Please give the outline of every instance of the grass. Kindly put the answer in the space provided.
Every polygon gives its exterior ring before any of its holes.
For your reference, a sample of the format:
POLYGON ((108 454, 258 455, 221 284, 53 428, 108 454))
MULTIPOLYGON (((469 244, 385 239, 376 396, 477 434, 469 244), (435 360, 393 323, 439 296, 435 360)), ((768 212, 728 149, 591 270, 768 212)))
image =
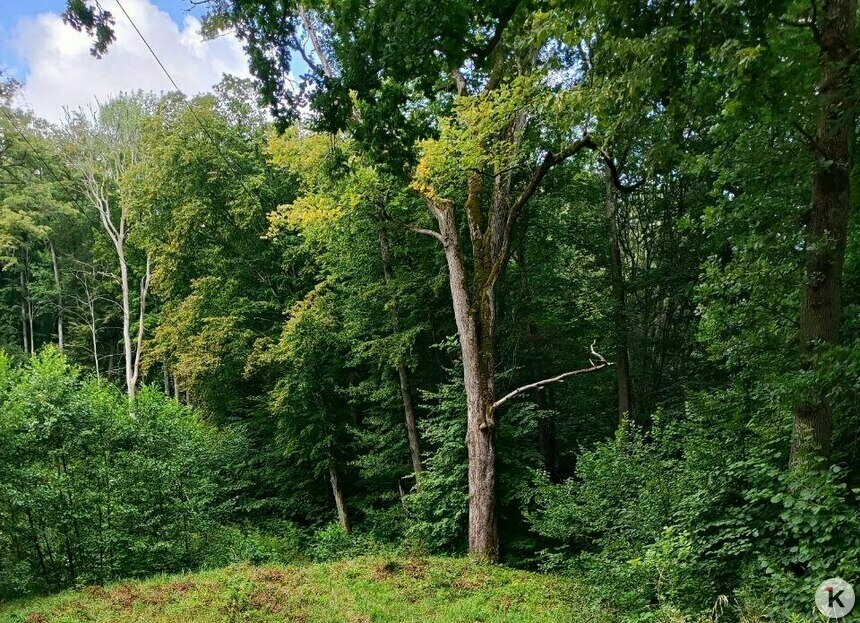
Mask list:
POLYGON ((125 582, 103 587, 93 586, 48 597, 0 606, 0 623, 256 623, 260 622, 341 623, 431 622, 446 623, 591 623, 613 620, 610 614, 601 611, 588 587, 558 576, 531 573, 476 563, 460 558, 391 558, 369 557, 332 563, 302 566, 234 566, 211 571, 125 582))

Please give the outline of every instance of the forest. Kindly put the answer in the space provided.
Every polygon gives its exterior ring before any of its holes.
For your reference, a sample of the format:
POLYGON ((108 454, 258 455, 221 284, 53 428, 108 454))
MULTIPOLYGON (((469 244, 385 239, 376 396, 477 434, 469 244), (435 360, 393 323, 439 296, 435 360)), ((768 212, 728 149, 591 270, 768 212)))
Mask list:
MULTIPOLYGON (((467 558, 488 575, 526 572, 589 588, 586 603, 562 605, 550 621, 826 621, 815 607, 816 588, 831 577, 860 583, 860 172, 855 155, 860 77, 857 0, 305 0, 209 0, 203 25, 208 37, 234 32, 247 54, 253 79, 225 75, 209 94, 126 92, 48 122, 17 102, 21 84, 7 75, 0 91, 0 608, 68 589, 242 565, 354 564, 368 554, 390 559, 377 574, 467 558)), ((96 57, 110 56, 124 13, 87 0, 69 0, 64 20, 87 36, 96 57)), ((236 600, 217 621, 418 621, 427 617, 252 618, 255 600, 236 600)), ((540 621, 537 605, 532 618, 484 618, 470 611, 443 621, 540 621)), ((44 618, 27 622, 144 619, 44 618)))

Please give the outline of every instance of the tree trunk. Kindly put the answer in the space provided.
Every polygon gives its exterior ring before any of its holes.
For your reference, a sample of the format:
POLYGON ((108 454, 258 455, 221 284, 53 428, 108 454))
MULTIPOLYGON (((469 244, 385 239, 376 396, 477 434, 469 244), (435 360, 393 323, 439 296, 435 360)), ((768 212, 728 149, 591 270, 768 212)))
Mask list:
MULTIPOLYGON (((814 149, 821 155, 814 166, 806 245, 806 283, 802 294, 799 332, 806 368, 815 369, 815 357, 821 349, 838 343, 841 318, 841 292, 849 210, 856 94, 852 88, 852 73, 857 62, 854 36, 857 6, 857 0, 825 0, 818 22, 819 62, 820 71, 819 88, 820 109, 814 149)), ((809 454, 829 455, 832 432, 832 417, 827 398, 827 388, 821 387, 802 397, 793 407, 793 428, 790 463, 794 465, 803 463, 809 454)))
POLYGON ((63 301, 58 264, 55 248, 52 241, 49 238, 48 244, 52 262, 53 274, 57 297, 57 303, 58 307, 57 316, 57 327, 58 347, 61 352, 64 348, 64 318, 63 301))
POLYGON ((29 251, 25 247, 25 255, 24 272, 26 276, 26 283, 25 287, 26 297, 26 313, 29 332, 30 355, 35 355, 35 340, 33 315, 33 304, 29 288, 30 284, 29 257, 29 251))
POLYGON ((632 389, 629 358, 626 301, 626 290, 624 280, 622 258, 620 246, 616 204, 616 193, 610 170, 607 165, 606 170, 606 185, 605 209, 609 238, 610 275, 612 292, 615 305, 613 312, 613 317, 616 341, 616 366, 619 420, 630 413, 632 404, 632 389))
MULTIPOLYGON (((537 420, 537 433, 538 449, 544 461, 544 467, 551 482, 557 483, 561 480, 558 468, 558 458, 556 428, 556 423, 551 411, 551 401, 548 388, 544 387, 537 390, 536 401, 538 408, 543 413, 537 420)), ((520 296, 524 311, 527 336, 534 355, 535 363, 531 367, 543 377, 544 370, 540 362, 545 361, 545 354, 539 329, 532 316, 533 305, 531 288, 529 283, 525 249, 525 235, 523 235, 517 248, 516 258, 520 284, 520 296)), ((527 219, 523 228, 527 228, 527 219)))
POLYGON ((494 393, 492 370, 492 326, 479 327, 480 322, 493 323, 495 310, 488 307, 494 304, 492 293, 485 290, 478 292, 480 302, 478 311, 472 308, 455 216, 451 204, 444 204, 435 208, 447 263, 455 321, 458 331, 463 369, 463 376, 467 405, 467 429, 466 440, 469 460, 468 475, 469 497, 469 524, 468 529, 469 553, 477 558, 496 561, 499 553, 499 541, 496 511, 496 485, 493 412, 494 393))
POLYGON ((413 470, 415 474, 419 474, 423 472, 423 467, 421 459, 419 436, 416 417, 407 368, 405 364, 400 363, 397 367, 399 381, 406 423, 407 433, 413 470))
POLYGON ((30 352, 30 348, 27 318, 27 308, 26 301, 27 297, 25 279, 23 267, 19 274, 20 278, 20 306, 22 330, 23 349, 25 355, 30 352))
POLYGON ((133 397, 135 393, 135 386, 133 378, 133 370, 132 347, 130 328, 130 298, 128 268, 124 253, 123 247, 118 244, 117 250, 120 268, 120 277, 122 308, 122 321, 123 351, 125 367, 125 374, 127 393, 129 397, 133 397))
MULTIPOLYGON (((411 391, 408 369, 404 363, 400 362, 397 366, 397 371, 406 423, 408 440, 412 465, 415 475, 423 472, 420 450, 420 443, 416 416, 411 391)), ((381 225, 378 228, 378 236, 381 256, 383 264, 383 274, 386 285, 390 286, 393 276, 393 272, 389 241, 385 227, 381 225)), ((396 333, 399 329, 399 319, 396 307, 391 310, 393 328, 396 333)))
POLYGON ((151 278, 151 255, 148 253, 146 257, 146 263, 144 276, 141 280, 138 303, 138 313, 136 343, 134 354, 134 359, 131 371, 130 387, 131 387, 130 395, 133 395, 140 378, 142 349, 145 327, 145 317, 147 297, 151 278))
POLYGON ((97 335, 97 324, 95 312, 95 302, 90 294, 89 287, 86 287, 87 304, 88 308, 89 316, 94 363, 95 373, 97 378, 100 378, 100 370, 97 335))
POLYGON ((337 510, 339 522, 346 533, 350 532, 351 528, 347 512, 345 497, 339 481, 337 470, 333 465, 329 465, 329 472, 330 482, 337 510))

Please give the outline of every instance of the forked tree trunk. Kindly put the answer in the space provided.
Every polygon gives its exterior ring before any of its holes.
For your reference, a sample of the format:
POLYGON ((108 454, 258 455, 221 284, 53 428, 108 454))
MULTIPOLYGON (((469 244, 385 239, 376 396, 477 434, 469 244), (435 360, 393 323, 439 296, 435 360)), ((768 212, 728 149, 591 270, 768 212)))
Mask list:
POLYGON ((480 302, 477 310, 472 306, 453 206, 444 202, 435 209, 448 269, 454 314, 459 337, 463 370, 464 387, 467 405, 467 432, 469 507, 468 545, 470 554, 480 559, 497 560, 499 552, 499 540, 496 510, 496 487, 494 429, 492 418, 494 398, 492 341, 492 324, 495 316, 493 292, 483 289, 476 295, 480 302))
POLYGON ((64 315, 62 291, 59 275, 59 268, 55 248, 52 241, 49 238, 48 245, 52 262, 53 274, 58 306, 57 315, 57 327, 58 347, 61 352, 64 348, 64 315))
POLYGON ((345 496, 341 486, 336 468, 332 464, 329 467, 329 478, 331 487, 337 510, 339 522, 346 533, 350 532, 351 528, 347 511, 345 496))
POLYGON ((630 414, 632 406, 632 386, 630 374, 627 322, 626 294, 619 236, 616 189, 608 165, 606 169, 605 211, 609 237, 610 275, 614 304, 613 317, 616 341, 616 352, 617 398, 619 418, 623 419, 626 414, 630 414))
MULTIPOLYGON (((802 294, 799 332, 806 366, 814 369, 816 356, 820 349, 838 343, 841 318, 841 293, 850 200, 854 129, 857 96, 853 88, 853 72, 857 65, 857 51, 854 39, 856 24, 857 0, 825 0, 817 25, 819 46, 819 120, 814 140, 817 158, 814 166, 806 245, 806 283, 802 294)), ((825 387, 820 387, 814 393, 805 395, 793 406, 793 430, 790 461, 794 466, 803 463, 810 454, 829 455, 833 423, 825 387)))

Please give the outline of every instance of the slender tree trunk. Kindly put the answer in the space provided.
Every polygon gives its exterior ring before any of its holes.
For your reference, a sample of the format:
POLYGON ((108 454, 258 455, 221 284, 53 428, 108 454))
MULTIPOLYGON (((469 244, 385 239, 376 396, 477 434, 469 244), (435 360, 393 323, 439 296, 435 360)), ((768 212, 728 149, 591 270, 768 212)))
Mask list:
POLYGON ((120 268, 120 275, 122 314, 123 353, 124 357, 126 386, 128 396, 132 397, 135 393, 135 386, 133 376, 132 344, 130 328, 131 319, 129 281, 128 268, 122 245, 117 245, 117 250, 120 268))
POLYGON ((49 238, 48 243, 52 263, 54 282, 56 290, 58 310, 57 313, 57 326, 58 348, 62 351, 64 348, 64 315, 62 291, 60 281, 58 263, 55 248, 53 243, 49 238))
MULTIPOLYGON (((423 472, 420 450, 420 443, 416 417, 407 367, 404 362, 399 362, 396 369, 398 376, 406 424, 411 459, 414 473, 418 474, 423 472)), ((393 276, 392 262, 389 242, 386 229, 381 224, 378 228, 378 236, 381 256, 383 264, 383 274, 386 285, 390 286, 393 276)), ((393 328, 396 333, 399 329, 399 319, 396 306, 391 310, 393 328)))
POLYGON ((145 317, 147 297, 151 278, 151 255, 147 254, 146 261, 145 272, 140 284, 140 289, 139 293, 136 344, 134 352, 134 360, 131 368, 130 389, 130 395, 134 394, 140 378, 142 349, 145 327, 145 317))
POLYGON ((351 529, 346 506, 345 496, 341 486, 336 468, 331 464, 329 467, 329 478, 337 510, 339 521, 345 532, 349 533, 351 529))
POLYGON ((20 278, 20 305, 22 329, 22 333, 23 347, 25 355, 30 352, 30 346, 27 319, 27 310, 26 301, 27 297, 24 270, 23 267, 19 274, 20 278))
POLYGON ((417 427, 417 420, 412 397, 408 371, 405 364, 401 363, 397 367, 399 382, 405 417, 411 459, 414 473, 419 474, 423 472, 423 467, 421 459, 419 435, 417 427))
POLYGON ((488 308, 494 301, 491 292, 479 292, 480 303, 477 310, 472 307, 455 216, 451 204, 443 204, 435 208, 449 273, 449 277, 455 321, 458 331, 463 369, 463 375, 467 406, 467 428, 466 441, 469 460, 468 474, 469 494, 469 516, 468 537, 470 554, 480 559, 497 560, 499 551, 499 540, 496 510, 496 485, 494 431, 492 416, 494 393, 492 373, 492 326, 479 327, 479 322, 492 323, 495 311, 488 308))
POLYGON ((32 299, 30 295, 30 276, 29 253, 28 249, 25 248, 25 254, 24 271, 26 278, 25 290, 26 294, 27 321, 29 330, 30 355, 35 355, 35 342, 32 299))
POLYGON ((618 407, 619 418, 623 418, 626 414, 630 414, 632 405, 632 388, 628 344, 626 293, 620 244, 617 214, 616 193, 611 174, 606 166, 606 184, 605 211, 609 237, 610 274, 612 292, 615 305, 613 314, 616 342, 616 355, 615 359, 617 379, 618 407))
MULTIPOLYGON (((551 411, 551 403, 548 386, 537 390, 536 402, 540 411, 545 412, 538 418, 537 425, 538 449, 544 461, 544 467, 549 477, 550 481, 556 483, 560 481, 560 476, 558 468, 558 458, 556 428, 556 423, 551 411)), ((528 277, 525 248, 525 235, 520 240, 516 255, 520 286, 520 296, 524 311, 527 336, 535 357, 535 363, 532 367, 542 376, 545 371, 540 363, 546 359, 539 329, 532 316, 532 293, 528 277)), ((526 221, 523 228, 527 228, 526 221)))
POLYGON ((97 322, 95 312, 95 303, 90 293, 88 285, 86 289, 87 302, 93 354, 95 373, 97 378, 100 378, 100 368, 97 335, 97 322))
MULTIPOLYGON (((814 166, 806 246, 806 263, 807 283, 802 294, 799 332, 806 367, 815 368, 814 360, 819 350, 838 343, 841 318, 841 293, 850 200, 856 94, 852 80, 857 61, 855 42, 857 0, 825 0, 818 20, 819 60, 819 116, 814 147, 820 155, 814 166)), ((819 387, 816 392, 806 395, 793 406, 793 430, 790 462, 794 465, 802 463, 809 454, 828 455, 831 447, 832 417, 825 387, 819 387)))

